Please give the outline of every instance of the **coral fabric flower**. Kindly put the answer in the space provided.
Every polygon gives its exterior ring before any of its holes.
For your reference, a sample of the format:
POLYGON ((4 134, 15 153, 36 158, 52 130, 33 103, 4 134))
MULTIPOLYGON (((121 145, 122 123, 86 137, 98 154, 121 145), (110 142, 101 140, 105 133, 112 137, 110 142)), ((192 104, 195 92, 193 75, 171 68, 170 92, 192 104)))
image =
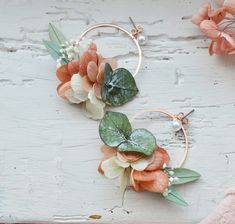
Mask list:
POLYGON ((57 69, 56 73, 58 78, 61 82, 57 88, 58 95, 72 103, 79 104, 84 102, 82 106, 85 114, 89 117, 96 119, 101 119, 104 114, 105 103, 101 99, 101 85, 103 80, 105 63, 108 62, 114 70, 117 66, 117 63, 115 59, 109 58, 104 58, 99 54, 97 52, 97 48, 95 44, 88 41, 89 42, 82 43, 82 54, 79 60, 74 60, 66 64, 62 65, 57 69), (88 45, 86 48, 86 43, 88 45))
POLYGON ((131 183, 135 191, 142 191, 146 190, 151 192, 162 193, 168 188, 168 182, 169 182, 167 174, 163 171, 164 166, 168 164, 170 159, 168 153, 163 149, 159 147, 157 147, 154 154, 154 158, 153 162, 148 165, 143 171, 133 170, 132 169, 131 176, 131 183))
POLYGON ((101 84, 103 80, 104 70, 105 64, 106 62, 110 63, 111 66, 114 70, 117 66, 117 62, 116 60, 111 58, 109 59, 105 59, 99 54, 97 54, 97 52, 93 50, 89 50, 85 52, 84 53, 80 59, 80 68, 79 73, 83 78, 84 88, 89 92, 93 87, 97 98, 101 99, 101 84))
POLYGON ((169 180, 167 174, 163 170, 164 166, 169 163, 170 158, 168 154, 163 148, 157 147, 155 151, 152 155, 147 157, 142 154, 138 153, 123 152, 119 152, 115 149, 107 146, 103 146, 102 151, 104 155, 100 164, 97 170, 108 178, 112 179, 115 178, 119 178, 119 182, 121 190, 123 190, 129 185, 131 185, 135 191, 142 191, 146 190, 148 191, 162 193, 167 189, 169 180))
POLYGON ((108 178, 112 179, 117 178, 119 179, 119 184, 121 191, 124 191, 126 188, 130 183, 130 178, 131 170, 136 170, 143 171, 148 165, 152 163, 154 158, 153 155, 146 157, 141 156, 141 158, 139 153, 123 153, 117 152, 117 149, 109 147, 110 146, 102 146, 102 151, 104 155, 100 164, 98 168, 98 171, 102 174, 103 174, 108 178))

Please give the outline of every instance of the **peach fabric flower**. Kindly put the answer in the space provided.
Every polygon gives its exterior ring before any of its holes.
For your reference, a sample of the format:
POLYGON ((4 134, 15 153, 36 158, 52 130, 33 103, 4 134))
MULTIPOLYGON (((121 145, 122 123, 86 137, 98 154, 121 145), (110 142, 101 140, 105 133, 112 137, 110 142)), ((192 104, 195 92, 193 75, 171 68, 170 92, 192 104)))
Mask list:
POLYGON ((192 23, 193 23, 199 26, 202 21, 205 20, 211 20, 215 22, 215 23, 219 23, 220 22, 225 18, 226 12, 224 7, 214 10, 211 9, 211 7, 210 3, 206 3, 202 5, 197 13, 193 15, 192 20, 191 18, 192 23))
POLYGON ((112 179, 114 178, 118 178, 119 182, 120 190, 123 191, 127 188, 126 187, 130 185, 130 178, 131 170, 135 170, 142 171, 150 164, 152 163, 154 158, 153 155, 149 156, 146 157, 139 153, 131 152, 118 152, 116 148, 112 148, 108 146, 104 145, 101 150, 104 154, 104 155, 99 165, 98 170, 101 174, 103 174, 108 178, 112 179))
POLYGON ((203 33, 208 37, 214 40, 218 38, 220 36, 221 32, 220 32, 218 27, 216 23, 214 21, 210 20, 203 20, 200 24, 200 28, 203 33))
POLYGON ((134 190, 138 192, 138 191, 142 191, 146 190, 151 192, 162 193, 168 188, 168 182, 169 182, 167 174, 163 171, 164 165, 169 163, 170 159, 168 153, 163 148, 157 147, 154 153, 154 158, 153 162, 148 165, 145 170, 142 171, 132 170, 131 175, 131 182, 134 190))
POLYGON ((152 155, 147 157, 140 153, 132 152, 118 152, 117 149, 109 147, 104 145, 102 147, 102 151, 104 155, 99 165, 98 170, 99 172, 109 178, 114 178, 119 177, 120 180, 129 179, 129 181, 125 181, 124 185, 121 180, 120 184, 121 188, 125 189, 128 182, 132 186, 135 191, 143 191, 145 190, 153 192, 162 193, 167 189, 169 180, 167 174, 163 170, 165 165, 169 164, 170 158, 167 152, 163 148, 157 147, 152 155), (127 174, 126 170, 130 173, 123 178, 124 174, 127 174))
POLYGON ((103 79, 105 63, 109 62, 112 68, 115 69, 117 66, 117 62, 115 59, 111 58, 106 59, 104 58, 94 50, 89 50, 85 52, 84 53, 80 59, 80 69, 79 74, 83 77, 84 89, 89 92, 93 87, 97 98, 101 99, 101 86, 103 79))
POLYGON ((101 119, 104 114, 105 103, 101 99, 101 85, 103 81, 105 63, 108 62, 114 70, 117 66, 117 61, 112 58, 104 58, 99 54, 97 52, 97 48, 95 44, 88 41, 83 42, 81 48, 81 52, 83 52, 79 60, 74 60, 57 68, 56 74, 58 78, 61 82, 57 88, 58 95, 64 99, 72 103, 79 104, 84 102, 82 106, 83 110, 87 117, 90 117, 94 119, 101 119), (88 46, 86 49, 86 45, 88 46))
POLYGON ((63 84, 70 81, 72 76, 75 74, 79 73, 82 77, 83 86, 84 90, 88 92, 93 88, 95 95, 98 99, 101 99, 101 84, 103 80, 104 71, 104 67, 106 62, 110 63, 111 66, 114 70, 117 66, 117 61, 113 58, 104 58, 99 54, 97 53, 95 44, 92 44, 87 51, 84 52, 81 56, 80 60, 73 61, 68 64, 63 65, 58 68, 56 72, 58 79, 63 83, 58 86, 57 91, 58 89, 58 93, 62 98, 66 98, 64 94, 66 93, 62 91, 59 91, 63 84))
POLYGON ((113 155, 114 157, 117 153, 117 152, 116 148, 113 148, 106 145, 104 145, 101 147, 101 151, 103 154, 103 158, 102 158, 100 163, 98 167, 98 173, 99 171, 102 175, 104 173, 101 167, 102 162, 112 157, 113 155))
POLYGON ((62 84, 67 82, 71 80, 72 75, 78 73, 79 71, 79 61, 77 60, 73 60, 67 64, 65 64, 61 65, 58 69, 57 67, 56 73, 57 77, 61 82, 62 84))

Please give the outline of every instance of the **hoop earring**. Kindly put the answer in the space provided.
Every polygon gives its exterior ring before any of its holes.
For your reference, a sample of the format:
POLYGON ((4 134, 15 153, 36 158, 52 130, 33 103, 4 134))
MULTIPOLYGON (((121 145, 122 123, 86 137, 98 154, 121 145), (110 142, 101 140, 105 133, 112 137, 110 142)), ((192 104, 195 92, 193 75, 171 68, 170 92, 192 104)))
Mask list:
POLYGON ((178 166, 177 166, 178 168, 182 167, 186 160, 188 154, 189 144, 188 138, 184 125, 188 123, 188 119, 187 118, 190 114, 194 112, 194 109, 189 112, 186 114, 182 113, 182 112, 176 115, 173 114, 167 111, 159 109, 150 109, 146 110, 143 110, 137 113, 133 116, 130 119, 131 124, 135 119, 146 113, 153 112, 157 112, 165 115, 171 119, 172 119, 172 126, 173 130, 177 132, 180 131, 182 132, 184 137, 185 143, 185 147, 183 157, 178 166))
POLYGON ((198 180, 200 178, 200 174, 194 171, 182 167, 188 155, 188 137, 184 125, 188 123, 187 115, 188 116, 195 110, 193 110, 186 114, 180 113, 176 115, 161 109, 151 109, 138 112, 129 120, 125 114, 117 112, 106 112, 106 113, 100 123, 99 130, 100 137, 104 144, 101 149, 104 155, 97 170, 108 178, 119 178, 120 188, 124 192, 128 186, 137 192, 146 191, 161 193, 164 198, 170 201, 185 206, 189 204, 177 193, 173 186, 176 185, 184 184, 198 180), (131 124, 133 121, 147 112, 157 112, 168 116, 172 121, 173 130, 177 132, 180 131, 183 133, 185 142, 185 148, 183 157, 177 167, 169 167, 170 157, 166 150, 159 146, 154 135, 145 128, 133 129, 131 124))
POLYGON ((104 114, 105 106, 120 106, 132 100, 139 91, 134 78, 139 71, 142 60, 142 53, 140 44, 145 44, 147 38, 142 34, 143 28, 136 25, 130 17, 130 19, 134 27, 132 31, 130 32, 118 25, 110 23, 103 23, 97 24, 83 31, 77 41, 70 41, 52 24, 49 25, 49 33, 50 41, 43 40, 43 42, 51 55, 57 62, 57 67, 56 74, 61 83, 57 87, 57 92, 60 97, 73 104, 81 104, 83 111, 87 117, 94 119, 101 119, 104 114), (90 31, 100 28, 113 28, 123 32, 134 42, 138 52, 138 63, 135 71, 132 75, 126 68, 117 68, 117 62, 115 58, 105 58, 98 52, 96 44, 90 39, 85 38, 90 31))

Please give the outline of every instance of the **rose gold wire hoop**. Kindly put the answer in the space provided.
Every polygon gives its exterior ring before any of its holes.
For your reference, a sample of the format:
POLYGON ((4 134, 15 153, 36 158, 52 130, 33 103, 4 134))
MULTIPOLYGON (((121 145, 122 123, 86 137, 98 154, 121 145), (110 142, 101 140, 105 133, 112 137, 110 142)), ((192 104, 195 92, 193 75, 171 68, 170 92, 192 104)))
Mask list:
POLYGON ((78 41, 81 41, 86 35, 86 34, 95 29, 106 27, 109 27, 114 28, 123 32, 134 42, 137 48, 138 52, 138 62, 137 67, 134 73, 133 72, 133 77, 135 77, 139 71, 142 61, 142 51, 140 46, 135 36, 131 35, 133 34, 131 33, 122 27, 119 26, 111 23, 99 23, 101 24, 97 24, 85 30, 80 36, 78 41))
MULTIPOLYGON (((158 109, 149 109, 147 110, 143 110, 135 114, 130 118, 130 122, 132 122, 137 118, 141 116, 146 113, 153 112, 157 112, 165 115, 173 120, 178 120, 183 121, 180 119, 183 118, 184 113, 183 115, 181 112, 179 115, 175 115, 168 112, 164 110, 158 109), (181 118, 180 117, 180 116, 181 114, 181 118)), ((188 137, 185 129, 182 124, 180 131, 182 131, 185 141, 184 140, 185 146, 183 157, 180 162, 177 166, 178 168, 182 167, 186 160, 188 153, 189 146, 188 137)))

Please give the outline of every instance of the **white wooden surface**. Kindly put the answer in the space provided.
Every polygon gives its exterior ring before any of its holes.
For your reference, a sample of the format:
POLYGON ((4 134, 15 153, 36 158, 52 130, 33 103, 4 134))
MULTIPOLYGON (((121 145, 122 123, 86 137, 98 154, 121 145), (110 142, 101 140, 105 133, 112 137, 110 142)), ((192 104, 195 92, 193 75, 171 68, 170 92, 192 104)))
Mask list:
MULTIPOLYGON (((79 0, 40 0, 0 0, 0 134, 0 221, 26 220, 83 221, 87 215, 96 214, 102 215, 101 223, 133 223, 192 224, 196 223, 208 214, 222 197, 224 190, 235 184, 235 151, 234 147, 235 131, 235 66, 235 57, 209 57, 207 51, 208 43, 195 26, 190 23, 190 18, 204 0, 145 0, 139 1, 79 0), (142 108, 165 108, 172 112, 188 111, 192 108, 196 109, 188 129, 190 140, 190 151, 186 166, 202 173, 201 181, 178 189, 189 202, 190 206, 186 208, 179 207, 169 203, 152 193, 136 193, 128 190, 123 199, 113 180, 106 179, 96 172, 101 154, 99 150, 101 142, 98 136, 98 122, 86 119, 79 108, 67 104, 57 97, 55 89, 58 82, 55 76, 55 64, 42 45, 41 40, 47 38, 47 23, 52 22, 71 38, 75 37, 88 26, 101 22, 115 22, 127 28, 132 28, 127 17, 132 16, 135 21, 143 25, 149 38, 148 45, 143 47, 144 61, 140 74, 136 77, 140 93, 134 101, 116 110, 124 112, 130 116, 142 108)), ((99 40, 99 48, 105 55, 116 56, 121 65, 133 70, 136 62, 136 56, 125 38, 113 38, 103 32, 99 40)), ((168 134, 172 137, 168 128, 162 135, 160 128, 163 120, 156 119, 156 123, 146 122, 145 127, 151 129, 155 125, 159 127, 156 136, 161 144, 173 149, 182 145, 169 142, 164 137, 168 134)))

